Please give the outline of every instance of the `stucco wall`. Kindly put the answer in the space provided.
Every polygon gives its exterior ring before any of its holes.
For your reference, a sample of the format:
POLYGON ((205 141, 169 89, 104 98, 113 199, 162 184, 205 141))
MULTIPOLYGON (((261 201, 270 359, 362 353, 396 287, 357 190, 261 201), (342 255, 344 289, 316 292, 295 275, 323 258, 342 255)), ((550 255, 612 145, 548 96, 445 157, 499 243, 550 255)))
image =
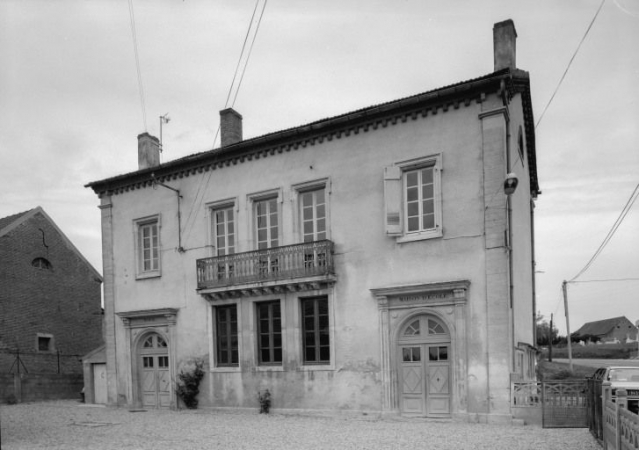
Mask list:
MULTIPOLYGON (((112 196, 114 280, 114 312, 177 307, 176 365, 196 355, 210 362, 212 317, 210 303, 196 292, 195 259, 211 256, 207 203, 233 198, 237 201, 236 253, 254 249, 250 220, 250 204, 247 195, 271 189, 281 189, 281 246, 300 242, 291 192, 293 184, 327 178, 329 195, 329 239, 335 243, 335 266, 337 281, 330 290, 334 353, 328 370, 302 369, 298 360, 286 357, 282 370, 258 370, 242 353, 240 369, 231 372, 208 371, 200 398, 201 406, 257 406, 256 389, 269 387, 274 394, 274 407, 320 409, 379 410, 381 389, 379 373, 380 361, 379 311, 370 289, 411 284, 470 279, 467 309, 467 363, 468 411, 491 412, 488 363, 489 351, 496 355, 492 370, 508 379, 512 341, 505 340, 500 328, 490 331, 493 320, 486 302, 487 282, 486 271, 485 198, 504 194, 486 192, 482 129, 479 114, 493 103, 473 103, 422 117, 327 140, 317 144, 166 182, 181 193, 182 245, 187 252, 178 252, 176 193, 161 186, 143 188, 112 196), (384 168, 398 162, 436 154, 442 154, 442 197, 443 237, 402 244, 384 233, 384 168), (160 213, 161 277, 135 280, 134 220, 160 213)), ((130 356, 124 325, 117 317, 114 322, 118 370, 118 396, 131 402, 130 356)), ((295 298, 285 298, 284 302, 288 317, 285 346, 295 347, 295 298)), ((508 325, 508 312, 502 295, 493 298, 494 307, 500 310, 508 325)), ((240 352, 249 353, 255 348, 250 334, 245 336, 240 352)), ((500 378, 499 393, 494 393, 502 404, 509 385, 500 378)), ((497 215, 493 225, 504 230, 503 215, 497 215)), ((503 274, 503 257, 492 263, 503 274)))

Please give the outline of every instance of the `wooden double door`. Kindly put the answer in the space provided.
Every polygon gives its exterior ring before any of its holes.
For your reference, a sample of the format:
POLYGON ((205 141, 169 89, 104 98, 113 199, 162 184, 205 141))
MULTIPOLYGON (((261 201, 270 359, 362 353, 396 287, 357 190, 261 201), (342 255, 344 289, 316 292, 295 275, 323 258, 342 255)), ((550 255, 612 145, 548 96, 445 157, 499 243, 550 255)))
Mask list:
POLYGON ((444 326, 440 321, 428 316, 424 316, 414 321, 406 327, 398 346, 400 407, 403 415, 429 417, 449 417, 451 412, 451 371, 450 336, 444 326))
POLYGON ((156 333, 152 333, 143 339, 139 352, 139 365, 140 383, 141 403, 144 408, 170 408, 170 396, 171 382, 170 378, 168 349, 167 344, 163 337, 156 333))

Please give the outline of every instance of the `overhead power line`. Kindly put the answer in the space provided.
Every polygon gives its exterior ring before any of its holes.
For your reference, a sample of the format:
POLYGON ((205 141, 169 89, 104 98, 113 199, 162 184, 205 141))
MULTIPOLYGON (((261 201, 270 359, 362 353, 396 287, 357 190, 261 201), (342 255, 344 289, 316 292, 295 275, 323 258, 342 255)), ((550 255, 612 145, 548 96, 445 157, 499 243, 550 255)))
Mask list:
POLYGON ((637 184, 630 197, 626 203, 619 216, 597 250, 588 262, 580 272, 572 278, 569 282, 573 282, 587 270, 601 253, 610 241, 632 207, 638 196, 639 190, 639 184, 637 184))
MULTIPOLYGON (((225 104, 225 108, 229 107, 229 101, 235 86, 235 92, 230 107, 233 107, 237 98, 257 35, 264 13, 268 0, 263 1, 262 8, 256 26, 253 26, 258 8, 260 4, 260 0, 256 0, 256 2, 243 43, 242 47, 227 96, 225 104), (253 30, 253 37, 247 53, 246 46, 252 31, 253 30), (236 86, 236 81, 239 75, 239 80, 236 86)), ((189 230, 185 234, 185 238, 189 236, 196 219, 198 216, 201 205, 212 175, 212 169, 206 178, 206 182, 204 183, 204 176, 200 181, 185 224, 185 230, 189 230)), ((213 144, 213 150, 220 132, 220 126, 218 125, 213 144)))
POLYGON ((145 99, 143 86, 139 59, 137 37, 136 33, 134 12, 132 0, 128 0, 129 11, 130 19, 130 23, 136 63, 138 84, 143 120, 144 130, 147 131, 147 123, 146 116, 145 99))
POLYGON ((586 31, 575 51, 572 56, 563 74, 552 95, 535 126, 535 130, 538 127, 545 114, 553 100, 559 89, 571 66, 573 61, 576 56, 594 23, 600 12, 606 0, 602 0, 602 1, 586 31))

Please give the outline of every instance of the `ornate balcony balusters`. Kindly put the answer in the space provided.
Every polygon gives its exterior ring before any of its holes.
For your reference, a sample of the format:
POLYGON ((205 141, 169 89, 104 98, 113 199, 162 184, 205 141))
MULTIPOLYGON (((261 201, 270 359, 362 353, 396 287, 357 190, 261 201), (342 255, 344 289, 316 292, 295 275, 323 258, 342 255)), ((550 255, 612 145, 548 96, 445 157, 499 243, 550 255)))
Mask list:
POLYGON ((202 289, 250 283, 326 275, 333 273, 333 243, 327 240, 319 241, 252 251, 202 259, 197 260, 197 269, 198 289, 202 289))

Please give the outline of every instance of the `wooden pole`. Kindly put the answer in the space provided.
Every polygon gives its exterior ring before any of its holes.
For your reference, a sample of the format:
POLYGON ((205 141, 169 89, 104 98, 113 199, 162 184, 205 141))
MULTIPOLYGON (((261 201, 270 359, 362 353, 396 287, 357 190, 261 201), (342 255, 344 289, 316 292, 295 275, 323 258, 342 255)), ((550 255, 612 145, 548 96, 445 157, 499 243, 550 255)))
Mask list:
POLYGON ((553 336, 553 313, 551 313, 550 323, 549 334, 549 362, 552 362, 552 348, 553 342, 552 344, 553 336))
POLYGON ((569 321, 569 313, 567 295, 567 281, 563 280, 562 287, 564 302, 566 322, 567 336, 567 343, 569 362, 569 369, 572 373, 573 369, 572 355, 571 340, 570 328, 569 321))

